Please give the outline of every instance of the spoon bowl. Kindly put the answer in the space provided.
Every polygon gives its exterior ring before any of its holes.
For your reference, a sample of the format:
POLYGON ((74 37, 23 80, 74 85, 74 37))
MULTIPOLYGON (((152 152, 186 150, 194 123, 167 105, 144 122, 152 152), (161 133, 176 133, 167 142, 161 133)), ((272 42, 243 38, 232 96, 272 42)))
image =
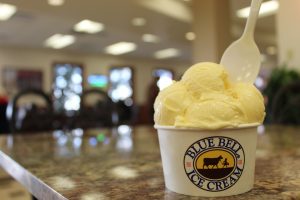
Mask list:
POLYGON ((229 74, 230 79, 235 82, 246 82, 251 83, 255 82, 257 76, 259 72, 261 63, 261 57, 260 52, 257 46, 253 40, 249 39, 241 38, 230 45, 226 50, 221 60, 221 64, 226 68, 229 74))
POLYGON ((221 59, 221 64, 228 70, 230 79, 235 82, 243 82, 254 83, 260 69, 261 61, 261 56, 258 48, 254 40, 254 31, 262 0, 252 0, 250 12, 244 32, 241 38, 236 41, 229 46, 225 51, 221 59))

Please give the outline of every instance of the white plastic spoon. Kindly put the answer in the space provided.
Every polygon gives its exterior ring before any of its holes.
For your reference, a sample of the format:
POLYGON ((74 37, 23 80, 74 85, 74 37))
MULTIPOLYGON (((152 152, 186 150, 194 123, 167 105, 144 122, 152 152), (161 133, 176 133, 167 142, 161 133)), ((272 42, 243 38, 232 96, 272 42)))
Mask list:
POLYGON ((232 43, 225 51, 223 55, 221 60, 221 64, 227 69, 229 74, 229 78, 233 81, 238 82, 243 82, 254 83, 260 69, 261 61, 261 56, 258 48, 254 40, 254 31, 262 0, 252 0, 250 12, 244 32, 240 39, 232 43))

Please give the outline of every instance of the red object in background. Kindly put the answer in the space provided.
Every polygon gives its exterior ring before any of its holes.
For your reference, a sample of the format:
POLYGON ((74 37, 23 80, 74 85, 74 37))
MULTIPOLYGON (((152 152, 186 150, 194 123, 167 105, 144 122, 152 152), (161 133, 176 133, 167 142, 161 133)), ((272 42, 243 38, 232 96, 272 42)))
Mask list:
POLYGON ((7 104, 8 102, 8 101, 7 97, 1 96, 0 97, 0 104, 7 104))

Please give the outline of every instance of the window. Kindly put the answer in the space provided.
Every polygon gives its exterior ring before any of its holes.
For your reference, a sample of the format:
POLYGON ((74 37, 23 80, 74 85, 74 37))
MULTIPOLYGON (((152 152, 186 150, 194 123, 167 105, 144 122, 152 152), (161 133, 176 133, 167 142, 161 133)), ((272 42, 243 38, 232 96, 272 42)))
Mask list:
POLYGON ((109 95, 114 102, 116 102, 123 101, 126 106, 132 106, 133 102, 133 71, 131 67, 115 67, 110 70, 109 77, 110 84, 109 95))
POLYGON ((59 63, 54 65, 53 71, 54 77, 53 85, 54 107, 55 111, 75 111, 80 109, 80 95, 82 94, 83 86, 83 70, 81 65, 65 63, 59 63))

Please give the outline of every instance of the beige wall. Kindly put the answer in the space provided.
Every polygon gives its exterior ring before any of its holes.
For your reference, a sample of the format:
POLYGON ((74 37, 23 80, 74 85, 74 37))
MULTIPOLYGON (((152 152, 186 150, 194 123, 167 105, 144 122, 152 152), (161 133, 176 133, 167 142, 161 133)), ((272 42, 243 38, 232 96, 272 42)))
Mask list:
POLYGON ((286 63, 291 67, 295 67, 299 69, 300 67, 300 30, 299 26, 300 14, 300 0, 289 0, 291 1, 283 0, 279 1, 280 5, 279 10, 277 17, 277 26, 279 54, 279 64, 286 63))
POLYGON ((207 62, 207 61, 219 63, 219 62, 224 51, 232 41, 230 33, 230 4, 229 0, 198 0, 193 2, 193 6, 194 20, 193 27, 196 34, 197 38, 194 42, 194 49, 193 54, 194 58, 194 62, 207 62))
MULTIPOLYGON (((147 89, 152 79, 151 74, 152 70, 156 68, 161 67, 172 69, 176 73, 177 77, 185 71, 190 64, 188 63, 178 63, 163 61, 136 59, 132 59, 95 54, 80 54, 72 52, 68 52, 59 50, 39 49, 6 48, 0 48, 0 77, 1 77, 2 69, 7 66, 16 68, 37 69, 42 70, 44 78, 43 87, 45 91, 49 92, 51 91, 52 75, 51 69, 53 62, 71 62, 82 63, 84 66, 84 73, 85 87, 87 87, 86 79, 89 74, 98 73, 102 73, 107 74, 110 66, 128 65, 133 66, 135 74, 135 99, 138 104, 145 103, 147 99, 147 89)), ((0 83, 0 94, 4 92, 0 83)))

